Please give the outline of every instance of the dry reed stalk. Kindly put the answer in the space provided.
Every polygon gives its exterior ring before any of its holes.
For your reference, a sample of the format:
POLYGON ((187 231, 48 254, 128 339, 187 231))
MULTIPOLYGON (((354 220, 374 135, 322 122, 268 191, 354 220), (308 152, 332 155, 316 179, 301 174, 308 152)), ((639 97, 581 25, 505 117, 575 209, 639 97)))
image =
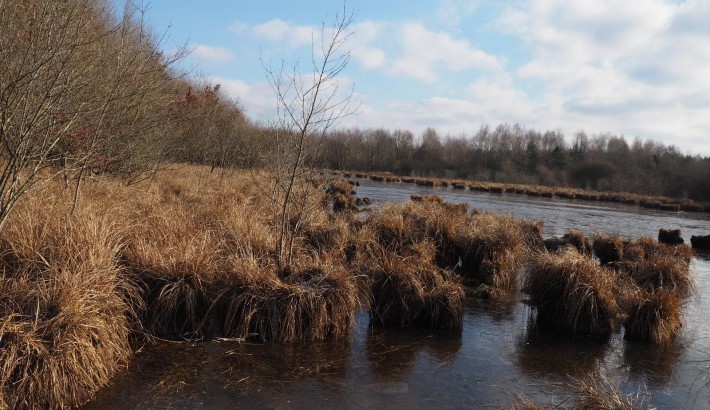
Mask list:
POLYGON ((530 297, 530 304, 536 308, 538 324, 548 325, 555 329, 572 332, 576 334, 608 335, 618 327, 623 314, 617 303, 614 290, 615 276, 613 271, 600 267, 591 259, 570 248, 566 248, 557 253, 541 253, 533 256, 524 283, 524 290, 530 297))

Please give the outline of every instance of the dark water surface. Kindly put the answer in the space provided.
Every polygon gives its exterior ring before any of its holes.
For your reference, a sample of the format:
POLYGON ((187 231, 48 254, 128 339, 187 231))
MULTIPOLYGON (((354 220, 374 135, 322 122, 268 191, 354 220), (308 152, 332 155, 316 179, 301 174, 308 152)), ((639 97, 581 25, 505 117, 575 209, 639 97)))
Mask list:
MULTIPOLYGON (((534 401, 570 404, 570 377, 597 371, 610 375, 627 393, 650 390, 653 404, 658 408, 710 409, 710 256, 697 255, 690 266, 699 292, 685 308, 683 333, 668 347, 628 343, 618 334, 603 342, 538 333, 529 322, 530 309, 517 299, 506 302, 468 301, 462 331, 436 332, 371 328, 366 312, 360 312, 350 340, 299 345, 238 343, 225 341, 196 344, 162 342, 147 346, 133 358, 131 365, 86 408, 262 408, 285 409, 308 408, 498 408, 512 404, 521 392, 534 401)), ((544 236, 562 235, 573 227, 589 235, 595 232, 616 233, 633 238, 644 236, 656 237, 659 228, 681 228, 687 241, 691 235, 710 234, 710 216, 706 214, 661 212, 633 206, 491 194, 399 184, 382 184, 362 180, 357 195, 370 197, 376 205, 386 201, 403 201, 411 194, 438 194, 448 201, 469 203, 472 208, 507 213, 519 218, 544 220, 544 236)))

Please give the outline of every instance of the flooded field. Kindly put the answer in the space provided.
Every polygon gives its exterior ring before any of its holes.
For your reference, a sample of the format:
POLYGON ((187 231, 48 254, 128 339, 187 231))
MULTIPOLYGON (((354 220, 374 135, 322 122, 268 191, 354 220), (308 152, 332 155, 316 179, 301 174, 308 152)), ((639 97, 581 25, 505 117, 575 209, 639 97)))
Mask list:
MULTIPOLYGON (((710 407, 710 323, 705 316, 710 309, 710 256, 697 255, 690 264, 698 292, 685 309, 683 330, 676 340, 666 347, 626 342, 620 333, 603 342, 539 333, 529 321, 531 309, 518 297, 507 302, 468 301, 461 330, 451 332, 371 328, 367 312, 359 312, 350 340, 302 345, 224 341, 193 344, 164 342, 148 345, 134 356, 128 369, 117 376, 110 387, 101 391, 85 408, 385 408, 496 408, 511 405, 521 392, 535 402, 570 403, 570 378, 598 371, 614 378, 627 393, 650 390, 653 404, 659 408, 705 409, 710 407)), ((631 206, 562 200, 537 199, 511 194, 485 194, 441 188, 425 188, 399 184, 382 184, 362 180, 356 195, 372 199, 375 206, 386 201, 404 201, 412 194, 436 194, 451 202, 466 202, 473 208, 511 214, 519 218, 543 220, 545 238, 577 229, 588 235, 598 232, 617 233, 625 237, 656 236, 660 228, 681 229, 687 242, 691 235, 710 234, 710 216, 706 214, 661 212, 631 206)))

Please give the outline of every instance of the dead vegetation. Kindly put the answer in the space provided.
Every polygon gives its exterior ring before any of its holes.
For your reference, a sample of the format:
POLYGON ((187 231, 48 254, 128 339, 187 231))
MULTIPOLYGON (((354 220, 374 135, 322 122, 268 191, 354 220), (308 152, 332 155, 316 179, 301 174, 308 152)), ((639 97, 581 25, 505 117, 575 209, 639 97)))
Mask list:
POLYGON ((537 324, 582 335, 597 335, 606 336, 616 330, 621 323, 623 313, 617 302, 614 290, 615 278, 613 271, 599 266, 590 258, 580 254, 575 248, 565 247, 554 253, 541 252, 533 257, 524 284, 524 290, 529 296, 531 305, 535 307, 537 312, 537 324))
POLYGON ((369 309, 372 324, 401 327, 461 328, 466 294, 491 297, 509 295, 515 290, 520 272, 539 324, 579 334, 606 335, 623 325, 628 339, 664 344, 679 332, 681 308, 694 287, 687 269, 692 253, 686 245, 668 246, 647 238, 631 241, 614 236, 595 235, 593 248, 600 262, 591 256, 589 242, 580 232, 569 232, 553 253, 545 250, 541 234, 542 224, 469 209, 465 204, 449 204, 434 196, 417 197, 400 204, 386 204, 365 215, 338 212, 322 199, 337 192, 348 193, 353 185, 335 181, 327 192, 313 186, 306 206, 320 209, 299 220, 291 246, 293 262, 279 268, 276 259, 275 218, 261 192, 263 185, 258 174, 212 174, 207 167, 177 166, 140 186, 128 186, 107 177, 85 183, 83 201, 70 217, 72 197, 59 183, 26 198, 0 235, 2 274, 0 278, 0 352, 3 371, 0 386, 3 404, 8 407, 72 407, 87 401, 127 361, 132 352, 131 341, 142 336, 194 341, 220 337, 274 341, 308 342, 330 338, 345 339, 352 328, 357 307, 369 309))

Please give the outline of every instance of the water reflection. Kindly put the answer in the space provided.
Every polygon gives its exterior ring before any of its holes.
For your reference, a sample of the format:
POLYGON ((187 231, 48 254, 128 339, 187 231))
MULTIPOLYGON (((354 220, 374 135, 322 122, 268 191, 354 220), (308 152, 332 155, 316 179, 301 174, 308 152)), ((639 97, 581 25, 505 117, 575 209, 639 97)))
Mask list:
POLYGON ((661 387, 669 384, 672 380, 676 364, 684 353, 685 347, 681 341, 675 341, 666 346, 657 346, 648 344, 625 342, 623 350, 623 363, 629 373, 634 379, 643 380, 648 386, 655 387, 661 387))
POLYGON ((382 381, 396 381, 408 378, 416 362, 425 353, 433 357, 435 363, 444 364, 455 361, 462 346, 461 330, 452 330, 429 332, 416 329, 388 329, 369 326, 367 335, 366 354, 370 369, 377 380, 382 381))
POLYGON ((530 377, 546 379, 552 381, 569 380, 570 377, 581 377, 598 371, 609 346, 608 340, 591 339, 587 337, 578 337, 556 333, 537 326, 534 317, 530 314, 527 326, 517 341, 515 357, 518 369, 530 377))
POLYGON ((473 318, 482 317, 486 317, 496 324, 501 324, 505 322, 510 322, 516 318, 516 313, 519 301, 515 291, 511 296, 494 300, 488 299, 468 299, 466 306, 465 313, 473 318))

